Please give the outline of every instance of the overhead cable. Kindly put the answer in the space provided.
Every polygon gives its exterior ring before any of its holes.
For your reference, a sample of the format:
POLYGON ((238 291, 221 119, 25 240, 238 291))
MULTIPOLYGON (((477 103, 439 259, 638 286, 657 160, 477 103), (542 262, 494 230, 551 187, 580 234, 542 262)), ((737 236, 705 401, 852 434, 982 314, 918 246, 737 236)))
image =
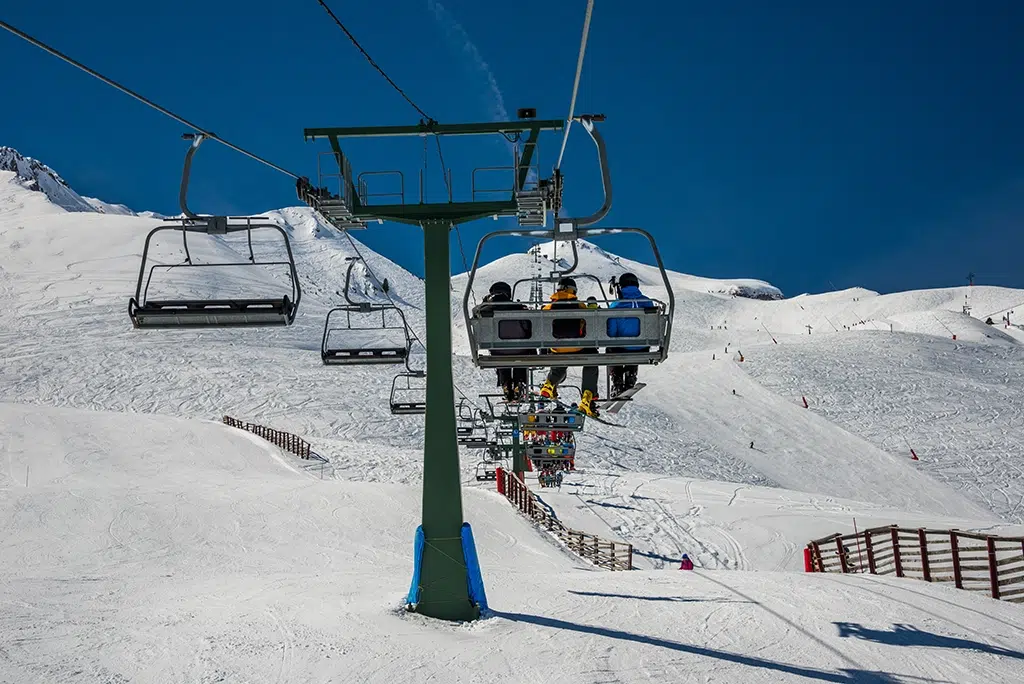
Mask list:
POLYGON ((346 35, 353 44, 363 55, 367 60, 388 82, 420 115, 429 121, 434 120, 423 111, 384 71, 373 59, 369 54, 359 43, 354 36, 329 7, 324 0, 317 0, 318 2, 346 35))
POLYGON ((594 0, 588 0, 576 70, 569 111, 565 128, 561 147, 555 169, 560 169, 561 164, 573 118, 575 106, 585 53, 589 30, 594 0))
POLYGON ((222 138, 217 135, 161 106, 121 84, 103 75, 79 62, 37 39, 0 20, 0 27, 70 64, 109 85, 190 128, 250 158, 293 178, 298 180, 299 176, 222 138))

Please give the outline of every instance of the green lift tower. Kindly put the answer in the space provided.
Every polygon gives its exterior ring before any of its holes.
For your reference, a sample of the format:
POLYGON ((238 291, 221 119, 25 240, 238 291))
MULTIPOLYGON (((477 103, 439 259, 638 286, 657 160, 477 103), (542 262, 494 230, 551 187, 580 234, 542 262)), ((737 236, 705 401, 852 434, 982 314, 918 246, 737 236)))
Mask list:
POLYGON ((522 226, 545 226, 547 211, 558 211, 561 195, 561 177, 556 173, 552 179, 542 179, 535 161, 539 133, 564 129, 564 120, 535 120, 533 110, 521 109, 519 121, 460 124, 428 122, 410 126, 382 126, 305 129, 305 140, 328 139, 332 150, 320 154, 316 187, 305 177, 296 184, 299 197, 340 230, 364 228, 369 220, 392 221, 422 226, 424 232, 427 376, 422 511, 423 540, 418 597, 414 610, 427 616, 449 620, 472 620, 478 616, 478 608, 471 602, 461 540, 463 517, 453 389, 450 290, 449 232, 454 225, 486 217, 514 216, 522 226), (454 136, 496 134, 517 143, 511 166, 478 168, 473 171, 470 200, 455 202, 447 176, 447 201, 427 202, 422 170, 419 179, 418 201, 406 202, 405 177, 400 171, 368 171, 355 175, 338 141, 344 138, 392 136, 454 136), (370 178, 388 175, 399 182, 398 192, 371 193, 370 178), (478 176, 493 178, 495 172, 504 172, 511 180, 506 188, 478 187, 478 176))

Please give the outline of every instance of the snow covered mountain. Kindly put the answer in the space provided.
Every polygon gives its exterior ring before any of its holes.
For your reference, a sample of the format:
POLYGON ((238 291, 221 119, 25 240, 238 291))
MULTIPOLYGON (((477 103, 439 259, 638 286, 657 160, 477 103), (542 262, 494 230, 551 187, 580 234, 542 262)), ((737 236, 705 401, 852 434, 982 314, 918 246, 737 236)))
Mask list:
POLYGON ((14 172, 17 182, 27 189, 43 193, 49 201, 66 211, 75 212, 95 212, 107 214, 127 216, 139 216, 151 218, 165 218, 160 214, 149 211, 138 213, 121 204, 111 204, 95 198, 81 196, 71 188, 65 180, 50 167, 35 159, 23 155, 11 147, 0 146, 0 171, 14 172))
MULTIPOLYGON (((877 524, 1024 532, 1024 361, 1020 329, 996 322, 1024 301, 1024 290, 975 286, 880 295, 863 289, 786 298, 769 283, 668 274, 676 297, 673 354, 665 364, 640 369, 647 388, 615 418, 625 429, 590 424, 580 440, 579 471, 543 500, 571 526, 634 543, 637 573, 596 573, 551 543, 472 476, 477 454, 463 452, 466 517, 475 528, 494 616, 464 628, 443 629, 397 610, 409 578, 412 534, 418 515, 423 420, 387 410, 393 370, 323 367, 318 354, 326 311, 338 303, 352 246, 304 207, 262 212, 284 227, 295 253, 303 294, 296 325, 281 329, 133 331, 125 307, 136 286, 143 239, 159 221, 122 212, 62 207, 71 195, 39 191, 57 181, 43 164, 21 160, 0 174, 0 428, 5 447, 0 470, 0 581, 9 599, 0 627, 0 681, 397 681, 546 680, 555 669, 566 682, 669 680, 895 682, 904 674, 941 680, 1012 681, 1024 624, 1015 607, 922 581, 800 575, 800 548, 811 538, 877 524), (262 441, 209 423, 225 414, 301 434, 332 462, 325 479, 262 441), (697 573, 673 572, 683 551, 697 562, 697 573), (594 667, 563 668, 567 651, 594 667), (859 626, 837 634, 835 622, 859 626)), ((423 281, 357 242, 369 268, 354 268, 354 291, 379 302, 384 277, 416 331, 423 332, 423 281)), ((453 277, 454 382, 471 401, 494 387, 494 375, 470 364, 461 310, 466 274, 453 277)), ((631 269, 651 297, 667 297, 657 269, 584 242, 578 268, 602 281, 631 269)), ((164 281, 153 286, 258 292, 288 288, 286 271, 208 268, 202 284, 164 281)), ((567 256, 549 243, 483 265, 474 288, 479 299, 493 280, 517 281, 567 256)), ((197 236, 188 240, 193 259, 247 258, 245 238, 197 236)), ((181 263, 181 240, 172 236, 153 246, 159 263, 181 263)), ((279 236, 254 234, 254 251, 281 256, 279 236)))

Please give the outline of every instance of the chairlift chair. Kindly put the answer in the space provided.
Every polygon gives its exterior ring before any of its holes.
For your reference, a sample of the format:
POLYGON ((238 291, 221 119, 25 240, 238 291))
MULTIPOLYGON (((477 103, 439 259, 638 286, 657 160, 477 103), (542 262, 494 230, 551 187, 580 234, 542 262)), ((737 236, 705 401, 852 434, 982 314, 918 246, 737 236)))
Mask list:
MULTIPOLYGON (((559 218, 552 229, 515 229, 494 231, 483 236, 478 245, 463 297, 463 309, 473 361, 479 368, 567 366, 601 366, 655 364, 666 360, 669 351, 674 303, 673 291, 653 237, 646 230, 631 227, 615 228, 592 228, 610 211, 612 196, 611 181, 605 145, 593 124, 604 117, 584 116, 575 118, 595 141, 600 162, 604 202, 594 214, 580 218, 559 218), (638 234, 648 239, 668 295, 666 304, 652 299, 653 306, 642 309, 542 309, 510 310, 482 304, 470 309, 469 303, 484 246, 488 240, 498 236, 511 236, 571 243, 575 262, 559 276, 573 272, 578 262, 577 241, 589 237, 625 233, 638 234), (613 337, 608 334, 609 322, 631 318, 638 323, 639 335, 632 337, 613 337), (580 352, 545 354, 545 351, 559 348, 598 349, 598 354, 580 352), (648 351, 608 352, 607 348, 646 347, 648 351)), ((573 277, 592 277, 584 273, 573 277)))
POLYGON ((422 415, 426 413, 426 372, 421 370, 412 370, 406 362, 406 372, 399 373, 393 379, 390 397, 390 410, 393 415, 422 415))
POLYGON ((289 239, 283 228, 265 217, 198 216, 187 207, 187 194, 192 158, 206 136, 202 134, 185 134, 183 138, 193 140, 185 157, 178 202, 185 216, 169 220, 172 224, 156 226, 146 237, 135 295, 129 301, 128 312, 134 328, 245 327, 291 325, 294 321, 301 297, 301 290, 289 239), (156 270, 244 267, 271 266, 286 267, 291 284, 289 293, 277 298, 150 298, 149 291, 156 270), (189 233, 220 236, 244 231, 248 233, 248 261, 198 264, 193 262, 187 239, 189 233), (164 230, 181 232, 186 261, 178 264, 149 264, 153 237, 164 230), (253 230, 266 231, 273 230, 281 235, 287 255, 287 261, 257 261, 252 248, 252 234, 253 230))
POLYGON ((412 344, 412 338, 408 324, 401 309, 393 304, 384 304, 354 301, 349 293, 352 269, 359 258, 351 257, 346 275, 343 295, 347 303, 330 310, 326 319, 321 348, 322 361, 326 365, 373 365, 407 363, 412 344), (352 339, 360 333, 376 331, 385 336, 396 336, 401 331, 401 337, 394 340, 379 340, 373 345, 356 345, 352 339), (335 337, 349 338, 340 344, 334 342, 335 337), (376 323, 378 314, 380 325, 376 323))
POLYGON ((475 467, 475 479, 478 481, 493 481, 497 479, 496 466, 492 463, 485 461, 480 461, 475 467))

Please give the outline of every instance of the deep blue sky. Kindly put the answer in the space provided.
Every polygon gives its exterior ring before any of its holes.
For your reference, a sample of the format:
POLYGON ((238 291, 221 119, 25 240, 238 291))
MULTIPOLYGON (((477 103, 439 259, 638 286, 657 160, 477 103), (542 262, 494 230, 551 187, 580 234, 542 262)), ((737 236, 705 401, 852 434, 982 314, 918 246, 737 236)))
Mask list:
MULTIPOLYGON (((603 128, 610 150, 616 201, 607 224, 644 226, 654 233, 671 269, 713 277, 758 277, 774 283, 788 295, 859 285, 881 291, 964 284, 970 270, 980 283, 1024 287, 1024 87, 1024 1, 983 0, 647 2, 597 1, 577 110, 608 114, 603 128)), ((295 171, 315 177, 317 144, 302 142, 304 126, 416 123, 420 116, 371 68, 314 0, 180 0, 174 4, 99 0, 89 3, 5 3, 2 18, 226 138, 295 171)), ((524 0, 516 4, 446 0, 439 19, 431 1, 331 2, 332 7, 386 71, 433 117, 443 122, 493 120, 496 104, 486 73, 463 46, 467 35, 492 74, 511 116, 519 106, 535 106, 543 119, 566 116, 585 4, 584 0, 524 0)), ((0 141, 55 167, 80 193, 164 213, 175 213, 183 127, 5 32, 0 32, 4 104, 0 111, 0 141)), ((207 143, 196 161, 193 208, 209 212, 253 213, 295 203, 292 180, 213 143, 207 143)), ((577 128, 566 152, 566 203, 574 213, 589 213, 600 201, 593 146, 577 128)), ((351 150, 357 170, 402 168, 412 186, 423 157, 421 140, 363 142, 351 150)), ((471 168, 509 163, 501 140, 445 141, 446 163, 454 168, 456 193, 468 189, 471 168)), ((362 240, 417 273, 422 273, 422 245, 416 229, 385 224, 360 234, 362 240)), ((469 259, 480 234, 496 225, 489 220, 462 227, 469 259)), ((642 244, 609 240, 604 247, 650 262, 642 244)), ((547 172, 557 154, 560 137, 549 133, 541 155, 547 172)), ((428 158, 431 192, 442 193, 434 148, 428 158)), ((462 270, 456 249, 452 267, 462 270)))

